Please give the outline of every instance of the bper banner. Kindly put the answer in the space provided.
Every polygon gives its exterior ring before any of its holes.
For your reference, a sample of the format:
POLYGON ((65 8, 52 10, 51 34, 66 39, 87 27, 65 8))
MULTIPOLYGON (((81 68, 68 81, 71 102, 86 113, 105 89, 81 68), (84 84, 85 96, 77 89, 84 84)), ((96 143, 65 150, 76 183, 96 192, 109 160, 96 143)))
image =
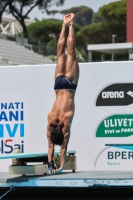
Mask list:
MULTIPOLYGON (((133 162, 133 80, 132 76, 133 72, 133 62, 127 61, 129 62, 111 62, 89 63, 79 64, 80 68, 80 76, 78 85, 75 96, 75 116, 74 116, 71 128, 71 134, 68 147, 69 150, 76 150, 77 160, 77 170, 132 170, 133 162)), ((36 66, 8 66, 0 67, 0 154, 11 154, 14 148, 19 148, 24 152, 38 152, 47 151, 48 147, 46 134, 47 120, 47 116, 50 111, 55 100, 54 83, 54 75, 55 65, 40 65, 36 66)), ((11 164, 11 160, 0 160, 0 171, 8 171, 8 165, 11 164)), ((54 150, 60 150, 57 145, 54 150)))

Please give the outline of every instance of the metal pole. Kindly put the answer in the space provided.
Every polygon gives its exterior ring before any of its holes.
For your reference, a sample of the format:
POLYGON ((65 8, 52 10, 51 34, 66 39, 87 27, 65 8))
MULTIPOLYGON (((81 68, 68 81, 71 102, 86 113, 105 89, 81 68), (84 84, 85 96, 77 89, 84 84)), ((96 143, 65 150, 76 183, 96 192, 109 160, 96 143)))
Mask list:
POLYGON ((105 61, 105 54, 103 52, 101 55, 101 61, 105 61))
POLYGON ((88 51, 88 61, 91 62, 92 62, 92 52, 90 51, 88 51))
POLYGON ((41 44, 39 40, 38 43, 38 54, 41 54, 41 44))
POLYGON ((129 49, 128 52, 129 61, 130 60, 132 60, 132 55, 133 57, 132 50, 133 49, 129 49))
MULTIPOLYGON (((115 39, 116 35, 112 35, 112 43, 115 43, 115 39)), ((114 61, 114 54, 112 54, 112 61, 114 61)))

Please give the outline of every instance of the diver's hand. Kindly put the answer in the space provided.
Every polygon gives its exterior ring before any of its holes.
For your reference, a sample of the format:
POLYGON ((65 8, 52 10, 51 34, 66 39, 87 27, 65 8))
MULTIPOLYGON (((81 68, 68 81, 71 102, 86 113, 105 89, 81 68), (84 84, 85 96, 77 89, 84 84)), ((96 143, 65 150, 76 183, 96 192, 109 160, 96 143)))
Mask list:
POLYGON ((52 161, 50 162, 48 162, 48 166, 49 174, 55 174, 53 173, 57 172, 57 170, 55 166, 54 167, 54 162, 52 161))

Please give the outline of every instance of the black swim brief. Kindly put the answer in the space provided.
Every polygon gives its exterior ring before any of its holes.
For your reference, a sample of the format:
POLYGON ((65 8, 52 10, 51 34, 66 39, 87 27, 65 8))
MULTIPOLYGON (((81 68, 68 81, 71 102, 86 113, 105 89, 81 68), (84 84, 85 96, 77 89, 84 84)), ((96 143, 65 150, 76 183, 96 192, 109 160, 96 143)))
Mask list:
POLYGON ((77 86, 77 85, 72 83, 70 79, 66 76, 61 76, 63 75, 59 76, 58 76, 55 81, 54 90, 65 89, 71 89, 76 90, 77 86))

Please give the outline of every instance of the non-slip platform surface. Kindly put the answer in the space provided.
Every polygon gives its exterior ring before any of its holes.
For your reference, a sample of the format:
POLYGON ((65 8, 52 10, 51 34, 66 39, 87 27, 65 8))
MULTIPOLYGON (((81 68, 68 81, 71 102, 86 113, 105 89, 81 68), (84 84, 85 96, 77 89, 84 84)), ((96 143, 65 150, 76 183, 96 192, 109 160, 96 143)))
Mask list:
POLYGON ((18 187, 83 187, 104 186, 133 186, 133 171, 83 171, 75 171, 77 172, 73 173, 70 171, 65 171, 60 174, 40 176, 31 175, 29 176, 12 176, 7 173, 0 173, 0 187, 7 187, 11 186, 18 187))

